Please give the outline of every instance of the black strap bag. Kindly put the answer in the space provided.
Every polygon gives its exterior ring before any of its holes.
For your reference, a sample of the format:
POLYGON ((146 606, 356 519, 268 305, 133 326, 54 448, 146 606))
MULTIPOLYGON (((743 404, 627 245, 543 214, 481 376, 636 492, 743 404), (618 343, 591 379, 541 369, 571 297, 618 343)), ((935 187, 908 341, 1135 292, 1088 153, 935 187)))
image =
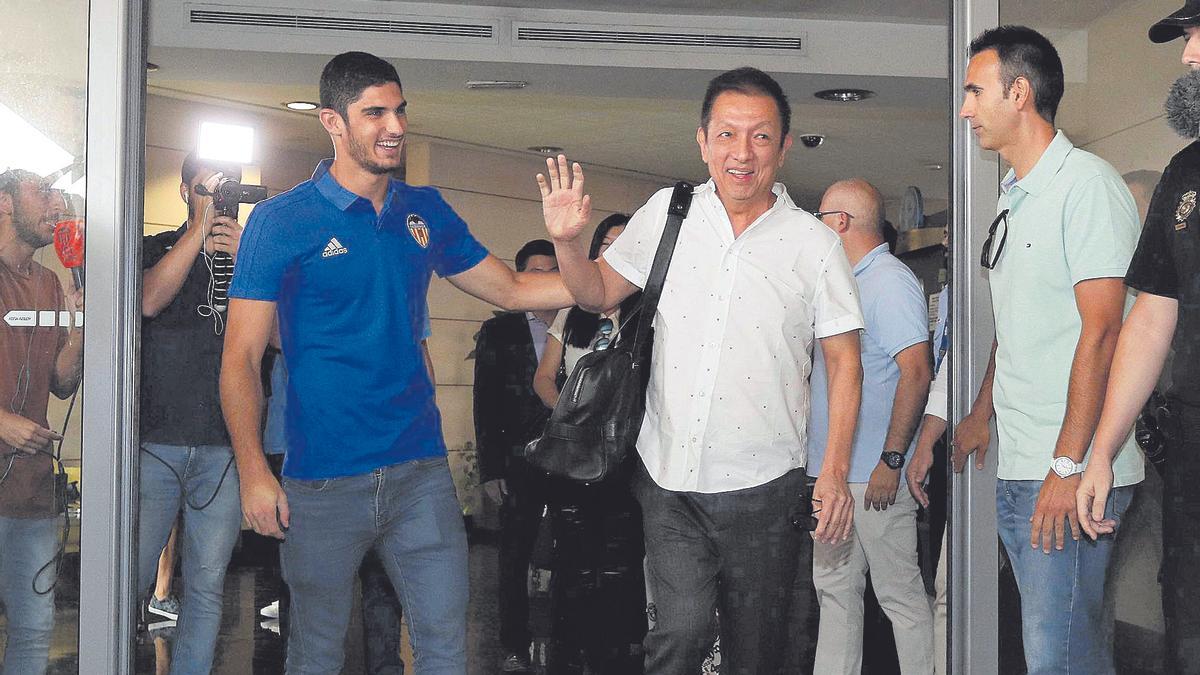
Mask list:
POLYGON ((643 418, 652 344, 652 323, 682 223, 690 207, 693 186, 681 181, 675 186, 667 213, 666 224, 647 279, 641 300, 629 317, 624 317, 610 348, 590 352, 581 357, 566 382, 541 437, 526 445, 525 456, 529 463, 551 474, 583 482, 596 482, 604 479, 619 467, 636 440, 643 418), (620 333, 633 330, 633 340, 623 339, 620 333))

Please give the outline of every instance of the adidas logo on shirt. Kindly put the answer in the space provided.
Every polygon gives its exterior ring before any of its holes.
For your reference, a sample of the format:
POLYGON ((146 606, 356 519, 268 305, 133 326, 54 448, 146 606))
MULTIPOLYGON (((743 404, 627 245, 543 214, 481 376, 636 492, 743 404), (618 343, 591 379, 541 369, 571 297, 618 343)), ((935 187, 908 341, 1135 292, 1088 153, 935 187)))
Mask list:
POLYGON ((348 253, 348 249, 341 244, 336 237, 332 237, 322 252, 322 258, 327 258, 348 253))

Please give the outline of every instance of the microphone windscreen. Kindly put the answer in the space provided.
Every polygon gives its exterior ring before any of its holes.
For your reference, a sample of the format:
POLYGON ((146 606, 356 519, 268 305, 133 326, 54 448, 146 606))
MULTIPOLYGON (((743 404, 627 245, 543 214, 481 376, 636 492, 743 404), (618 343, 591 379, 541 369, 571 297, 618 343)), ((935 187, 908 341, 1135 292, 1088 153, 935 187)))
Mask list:
POLYGON ((54 228, 54 246, 56 254, 64 267, 70 269, 82 266, 84 259, 84 234, 85 230, 83 221, 78 219, 59 221, 54 228))
POLYGON ((1200 137, 1200 71, 1192 70, 1177 79, 1170 89, 1164 106, 1168 124, 1180 136, 1191 139, 1200 137))

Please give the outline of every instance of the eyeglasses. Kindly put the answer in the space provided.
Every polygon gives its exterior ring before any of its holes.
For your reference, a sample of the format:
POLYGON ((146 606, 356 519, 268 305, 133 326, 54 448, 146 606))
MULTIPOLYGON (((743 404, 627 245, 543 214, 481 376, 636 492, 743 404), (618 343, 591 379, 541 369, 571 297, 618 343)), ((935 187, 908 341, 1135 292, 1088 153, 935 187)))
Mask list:
POLYGON ((986 269, 994 269, 1002 253, 1006 241, 1008 228, 1007 217, 1009 213, 1009 209, 1004 209, 1000 213, 994 220, 989 228, 987 237, 983 245, 981 260, 981 265, 986 269), (1002 222, 1004 227, 1001 237, 993 254, 993 245, 995 236, 997 229, 1002 222))
POLYGON ((599 322, 597 330, 597 336, 593 344, 593 351, 598 351, 606 349, 611 345, 611 335, 614 329, 614 323, 612 319, 606 317, 599 322))
POLYGON ((848 212, 839 210, 832 210, 828 211, 821 211, 813 212, 813 215, 818 218, 822 218, 828 215, 840 214, 845 215, 848 219, 852 219, 855 217, 848 212))

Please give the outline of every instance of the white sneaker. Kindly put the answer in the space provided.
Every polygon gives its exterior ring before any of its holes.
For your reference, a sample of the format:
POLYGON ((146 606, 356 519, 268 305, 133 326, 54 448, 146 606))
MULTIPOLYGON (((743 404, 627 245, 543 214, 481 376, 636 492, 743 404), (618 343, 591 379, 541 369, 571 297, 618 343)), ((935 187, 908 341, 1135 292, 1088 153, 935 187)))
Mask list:
POLYGON ((279 610, 280 604, 278 599, 260 610, 260 614, 266 618, 275 619, 279 619, 279 610))
POLYGON ((276 617, 271 619, 268 619, 260 623, 261 628, 271 631, 278 635, 281 634, 280 623, 276 617))

